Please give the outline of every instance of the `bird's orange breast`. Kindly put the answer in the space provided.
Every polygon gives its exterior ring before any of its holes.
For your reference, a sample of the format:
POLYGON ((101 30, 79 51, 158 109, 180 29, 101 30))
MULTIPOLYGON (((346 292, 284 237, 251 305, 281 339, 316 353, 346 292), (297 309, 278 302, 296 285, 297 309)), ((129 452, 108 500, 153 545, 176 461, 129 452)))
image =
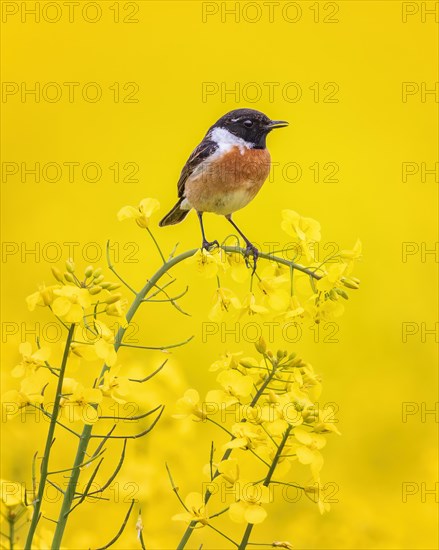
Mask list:
POLYGON ((269 174, 271 161, 270 155, 267 149, 253 149, 234 146, 229 151, 214 156, 212 160, 206 162, 193 174, 187 179, 185 187, 185 195, 191 206, 200 211, 207 211, 225 215, 229 214, 247 205, 255 196, 262 186, 269 174))

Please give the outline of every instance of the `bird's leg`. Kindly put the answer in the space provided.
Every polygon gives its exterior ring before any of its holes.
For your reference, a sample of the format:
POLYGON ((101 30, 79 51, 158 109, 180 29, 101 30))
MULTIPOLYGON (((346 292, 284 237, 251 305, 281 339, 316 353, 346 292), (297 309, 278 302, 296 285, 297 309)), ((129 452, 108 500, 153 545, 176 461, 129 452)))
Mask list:
POLYGON ((203 222, 202 220, 203 212, 201 212, 197 211, 197 213, 200 224, 202 235, 202 247, 200 248, 208 250, 214 246, 219 246, 219 244, 217 240, 215 240, 211 242, 207 241, 204 230, 203 222))
POLYGON ((251 253, 253 256, 253 274, 256 270, 256 266, 259 253, 258 249, 252 244, 235 223, 232 219, 231 214, 225 216, 228 221, 229 221, 239 234, 244 240, 246 244, 245 255, 247 266, 249 266, 248 257, 251 253))

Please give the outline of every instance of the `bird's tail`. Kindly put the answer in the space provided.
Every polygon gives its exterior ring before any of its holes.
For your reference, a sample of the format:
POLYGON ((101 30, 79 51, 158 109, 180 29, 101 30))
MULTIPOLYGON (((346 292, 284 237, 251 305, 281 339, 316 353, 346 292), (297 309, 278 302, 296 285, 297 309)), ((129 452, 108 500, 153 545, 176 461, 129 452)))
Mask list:
POLYGON ((173 225, 179 223, 186 217, 190 210, 185 210, 180 208, 181 204, 184 199, 182 197, 165 217, 159 222, 159 226, 161 227, 169 225, 173 225))

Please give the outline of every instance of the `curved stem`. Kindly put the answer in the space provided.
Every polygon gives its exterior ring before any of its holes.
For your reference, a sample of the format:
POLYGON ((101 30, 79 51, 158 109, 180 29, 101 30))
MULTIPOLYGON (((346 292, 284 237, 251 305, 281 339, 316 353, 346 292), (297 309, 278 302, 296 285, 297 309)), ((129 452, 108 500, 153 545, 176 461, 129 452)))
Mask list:
MULTIPOLYGON (((268 372, 267 377, 250 403, 250 407, 254 407, 272 379, 276 371, 275 365, 274 367, 273 365, 271 371, 268 372)), ((177 550, 183 550, 188 541, 192 534, 193 530, 196 526, 197 522, 193 520, 186 529, 177 547, 177 550)), ((233 450, 230 448, 226 450, 221 459, 221 461, 227 460, 230 456, 233 450)), ((207 504, 213 494, 207 489, 204 495, 204 503, 207 504)), ((212 482, 219 475, 219 471, 217 469, 212 479, 212 482)), ((245 422, 245 419, 242 421, 245 422)))
MULTIPOLYGON (((318 280, 324 276, 316 273, 316 269, 320 269, 320 265, 318 268, 308 268, 289 260, 267 253, 259 251, 258 259, 264 259, 274 261, 283 265, 285 265, 302 272, 318 280)), ((226 252, 232 252, 239 253, 245 256, 245 249, 240 247, 224 246, 219 247, 226 252)))
MULTIPOLYGON (((268 487, 271 481, 273 475, 278 463, 290 433, 293 427, 290 425, 286 430, 280 443, 263 484, 263 486, 268 487)), ((248 544, 249 540, 254 524, 249 523, 247 526, 240 544, 239 543, 238 550, 245 550, 248 544)))
POLYGON ((166 260, 158 243, 155 237, 149 228, 148 226, 147 229, 147 230, 156 247, 163 262, 164 263, 166 263, 166 260))
POLYGON ((75 328, 75 324, 73 322, 70 326, 68 335, 64 350, 61 367, 59 373, 53 409, 49 426, 44 453, 41 464, 40 476, 38 492, 34 503, 34 508, 32 518, 25 545, 25 549, 28 550, 31 548, 35 531, 41 515, 41 508, 49 470, 49 459, 59 412, 61 398, 62 396, 62 388, 70 347, 72 341, 75 328))
MULTIPOLYGON (((56 550, 60 548, 66 525, 68 516, 73 502, 81 470, 80 466, 84 461, 87 448, 91 438, 93 425, 85 425, 80 437, 72 470, 68 485, 66 489, 58 518, 57 525, 52 542, 52 549, 56 550)), ((116 351, 120 348, 125 333, 128 326, 145 297, 165 273, 175 265, 194 255, 198 249, 192 249, 168 261, 149 279, 141 290, 136 295, 127 313, 126 317, 127 323, 126 327, 120 327, 115 338, 114 348, 116 351)), ((105 363, 98 378, 102 378, 109 368, 105 363)))
MULTIPOLYGON (((80 465, 84 462, 86 451, 92 435, 92 425, 85 425, 80 437, 69 483, 65 491, 64 498, 58 518, 57 525, 52 543, 52 549, 56 550, 60 548, 67 521, 68 514, 70 513, 81 469, 80 465)), ((137 293, 126 315, 127 326, 119 328, 115 338, 114 346, 115 352, 119 349, 128 326, 140 306, 148 294, 157 284, 160 279, 173 267, 194 255, 199 249, 195 248, 168 259, 145 284, 143 288, 137 293)), ((320 279, 323 275, 318 275, 312 270, 283 258, 260 252, 259 258, 277 262, 307 274, 314 279, 320 279)), ((245 256, 246 250, 237 246, 220 246, 227 253, 239 253, 245 256)), ((194 526, 191 524, 186 531, 178 547, 183 549, 190 536, 194 526)), ((109 368, 105 363, 98 378, 102 378, 109 368)), ((229 448, 224 455, 223 460, 227 459, 231 452, 229 448)), ((211 494, 206 494, 205 503, 209 500, 211 494)), ((111 261, 109 267, 112 268, 111 261)), ((260 391, 257 398, 261 395, 260 391)))

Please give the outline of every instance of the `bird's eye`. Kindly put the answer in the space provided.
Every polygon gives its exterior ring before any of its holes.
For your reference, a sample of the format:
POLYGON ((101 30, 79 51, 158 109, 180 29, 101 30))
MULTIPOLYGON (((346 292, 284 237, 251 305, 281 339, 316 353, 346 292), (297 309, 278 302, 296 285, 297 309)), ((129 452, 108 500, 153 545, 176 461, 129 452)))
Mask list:
POLYGON ((245 120, 243 123, 243 125, 247 128, 251 128, 253 125, 253 121, 249 120, 245 120))

